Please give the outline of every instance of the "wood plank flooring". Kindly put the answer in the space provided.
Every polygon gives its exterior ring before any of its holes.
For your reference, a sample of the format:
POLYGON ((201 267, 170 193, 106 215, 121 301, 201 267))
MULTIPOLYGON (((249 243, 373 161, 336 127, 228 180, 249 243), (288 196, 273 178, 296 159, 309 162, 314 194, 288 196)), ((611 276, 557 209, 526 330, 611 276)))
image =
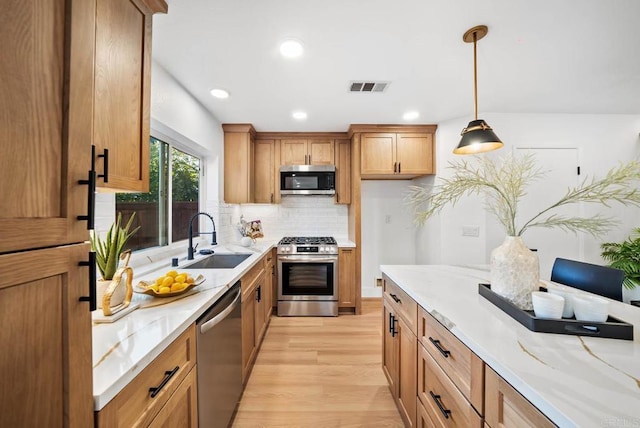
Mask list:
POLYGON ((347 315, 336 317, 272 317, 270 324, 243 395, 233 424, 233 428, 264 427, 317 427, 403 427, 402 421, 396 408, 381 367, 381 300, 367 300, 362 303, 362 316, 347 315))

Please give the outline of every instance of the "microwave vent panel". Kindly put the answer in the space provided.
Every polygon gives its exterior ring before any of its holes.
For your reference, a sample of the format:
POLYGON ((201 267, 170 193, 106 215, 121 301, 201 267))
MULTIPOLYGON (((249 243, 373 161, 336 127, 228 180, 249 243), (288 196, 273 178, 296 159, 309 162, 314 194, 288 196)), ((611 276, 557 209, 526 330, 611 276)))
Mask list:
POLYGON ((350 92, 384 92, 388 86, 389 86, 390 82, 380 82, 358 81, 352 81, 350 84, 350 92))

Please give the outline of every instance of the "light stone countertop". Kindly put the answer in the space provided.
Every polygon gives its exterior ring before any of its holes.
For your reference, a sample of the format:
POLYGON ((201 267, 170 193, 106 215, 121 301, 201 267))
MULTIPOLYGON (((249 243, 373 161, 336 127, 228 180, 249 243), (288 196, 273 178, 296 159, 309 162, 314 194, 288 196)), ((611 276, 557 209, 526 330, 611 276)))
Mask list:
MULTIPOLYGON (((489 283, 489 268, 436 265, 382 265, 381 270, 438 320, 510 384, 560 427, 640 427, 640 309, 620 302, 611 301, 609 314, 634 325, 634 341, 531 332, 478 293, 478 282, 489 283)), ((548 288, 565 288, 559 284, 543 281, 548 288)))
MULTIPOLYGON (((156 298, 141 294, 134 293, 132 303, 139 303, 140 307, 113 323, 94 323, 92 330, 92 347, 94 410, 100 410, 112 399, 170 344, 191 325, 261 258, 278 242, 262 240, 251 247, 244 247, 237 245, 219 245, 214 248, 216 254, 233 253, 251 253, 253 254, 234 269, 194 269, 189 271, 194 278, 201 273, 205 278, 204 282, 185 295, 172 298, 156 298)), ((137 277, 134 272, 134 286, 141 280, 150 281, 172 269, 168 260, 156 271, 137 277)), ((187 264, 182 261, 177 270, 182 271, 187 264)), ((196 255, 195 261, 208 256, 196 255)))

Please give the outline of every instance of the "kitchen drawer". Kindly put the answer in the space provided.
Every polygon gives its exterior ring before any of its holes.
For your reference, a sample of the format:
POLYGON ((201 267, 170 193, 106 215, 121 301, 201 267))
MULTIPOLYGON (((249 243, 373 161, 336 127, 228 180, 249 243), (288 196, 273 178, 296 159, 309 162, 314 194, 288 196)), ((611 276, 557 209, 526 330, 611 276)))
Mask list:
POLYGON ((419 330, 418 339, 427 351, 472 405, 481 413, 483 408, 484 373, 484 362, 432 316, 420 306, 419 313, 419 330))
MULTIPOLYGON (((435 427, 467 427, 482 428, 482 419, 473 407, 421 344, 418 348, 418 397, 427 414, 426 423, 432 422, 435 427)), ((425 419, 423 415, 420 419, 425 419)))
POLYGON ((502 427, 506 428, 535 427, 537 428, 556 427, 550 420, 500 376, 487 366, 486 371, 486 403, 485 416, 486 422, 490 427, 497 428, 502 427))
POLYGON ((96 418, 98 427, 137 427, 148 426, 194 367, 196 358, 195 325, 192 325, 168 347, 139 374, 112 400, 98 413, 96 418), (166 381, 155 397, 151 396, 150 388, 159 386, 166 381), (173 375, 169 375, 174 371, 173 375))
POLYGON ((243 302, 245 298, 252 290, 254 288, 256 279, 264 272, 265 268, 266 256, 260 259, 247 273, 245 273, 241 279, 242 298, 243 302))
POLYGON ((384 297, 390 301, 392 307, 398 316, 402 316, 413 334, 417 335, 418 307, 417 303, 410 297, 397 285, 385 275, 383 273, 384 293, 384 297))

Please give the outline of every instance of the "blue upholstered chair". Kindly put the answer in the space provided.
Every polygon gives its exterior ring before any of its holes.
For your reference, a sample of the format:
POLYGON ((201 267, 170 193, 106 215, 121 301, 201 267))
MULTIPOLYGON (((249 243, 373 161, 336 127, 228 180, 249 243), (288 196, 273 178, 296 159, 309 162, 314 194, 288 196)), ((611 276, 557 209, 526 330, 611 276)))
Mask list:
POLYGON ((622 301, 622 284, 624 277, 624 272, 618 269, 587 263, 560 258, 556 258, 552 270, 551 277, 551 281, 566 285, 596 294, 618 301, 622 301))

